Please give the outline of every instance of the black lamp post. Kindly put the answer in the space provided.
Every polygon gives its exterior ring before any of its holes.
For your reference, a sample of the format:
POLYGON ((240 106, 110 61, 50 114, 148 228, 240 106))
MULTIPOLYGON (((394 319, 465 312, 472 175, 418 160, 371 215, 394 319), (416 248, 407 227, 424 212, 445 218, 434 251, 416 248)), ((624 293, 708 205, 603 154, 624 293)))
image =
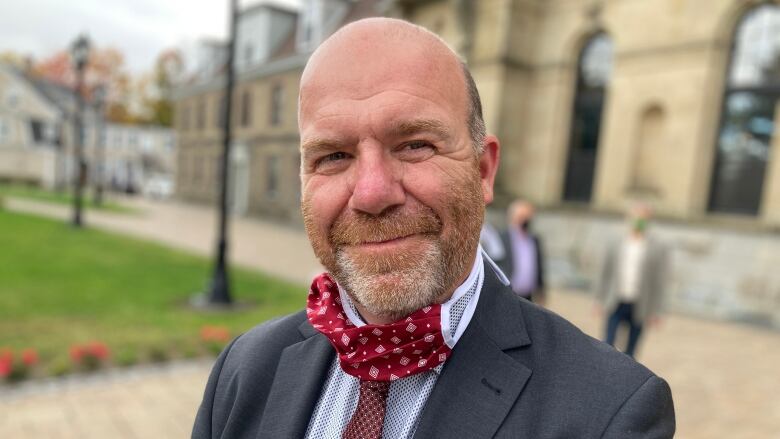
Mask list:
POLYGON ((104 108, 107 91, 105 85, 98 85, 93 92, 93 99, 96 116, 95 125, 96 123, 95 133, 94 156, 95 164, 93 170, 95 178, 94 199, 94 204, 99 207, 103 202, 104 181, 105 173, 104 169, 105 163, 105 150, 106 146, 104 141, 105 125, 104 108))
POLYGON ((75 147, 76 177, 74 183, 74 199, 72 224, 76 227, 82 227, 82 196, 86 175, 86 163, 84 157, 83 108, 83 87, 84 71, 88 61, 90 48, 90 43, 86 35, 81 34, 73 44, 71 48, 71 53, 72 59, 76 73, 76 110, 74 115, 75 147))
POLYGON ((229 21, 230 33, 227 51, 225 102, 223 124, 223 148, 220 165, 219 225, 215 264, 207 301, 209 305, 226 306, 232 304, 229 279, 227 269, 227 234, 228 212, 227 208, 229 172, 229 160, 232 137, 232 99, 234 83, 234 49, 236 37, 237 0, 230 0, 230 16, 229 21))

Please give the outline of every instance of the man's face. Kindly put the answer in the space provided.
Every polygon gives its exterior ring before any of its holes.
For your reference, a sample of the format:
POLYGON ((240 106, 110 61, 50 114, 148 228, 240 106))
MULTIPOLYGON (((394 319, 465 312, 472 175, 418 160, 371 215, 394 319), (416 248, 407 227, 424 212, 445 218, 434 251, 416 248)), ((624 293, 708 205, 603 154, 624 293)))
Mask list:
POLYGON ((394 320, 429 304, 445 300, 468 273, 474 258, 485 205, 492 197, 493 168, 486 173, 473 148, 466 123, 467 109, 462 74, 428 60, 408 48, 391 47, 359 64, 342 52, 322 57, 303 80, 299 123, 302 146, 302 208, 306 229, 316 255, 337 281, 349 291, 362 313, 394 320))

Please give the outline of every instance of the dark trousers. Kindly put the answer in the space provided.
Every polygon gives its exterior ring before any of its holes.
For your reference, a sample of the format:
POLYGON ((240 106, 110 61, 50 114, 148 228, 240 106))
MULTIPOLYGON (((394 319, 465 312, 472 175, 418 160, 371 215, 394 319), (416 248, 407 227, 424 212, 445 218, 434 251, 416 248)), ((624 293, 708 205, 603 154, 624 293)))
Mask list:
POLYGON ((606 332, 606 343, 614 346, 617 331, 622 322, 627 324, 629 332, 627 345, 624 352, 633 358, 642 330, 642 325, 634 318, 633 314, 634 304, 621 302, 608 318, 606 332))

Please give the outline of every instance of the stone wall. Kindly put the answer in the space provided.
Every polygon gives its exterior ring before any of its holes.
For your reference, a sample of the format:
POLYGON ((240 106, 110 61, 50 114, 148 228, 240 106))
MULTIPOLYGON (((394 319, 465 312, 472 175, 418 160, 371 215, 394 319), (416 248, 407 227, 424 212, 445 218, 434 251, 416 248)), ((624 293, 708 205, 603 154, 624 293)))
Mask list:
MULTIPOLYGON (((755 232, 741 231, 705 224, 687 224, 669 221, 657 221, 652 224, 650 232, 669 246, 671 257, 666 302, 668 310, 703 316, 747 321, 780 327, 780 272, 777 268, 777 257, 780 253, 780 234, 771 232, 755 232)), ((626 226, 621 217, 597 215, 582 212, 547 212, 538 213, 534 227, 544 238, 550 282, 553 286, 579 288, 588 291, 597 277, 608 243, 619 241, 626 226)))

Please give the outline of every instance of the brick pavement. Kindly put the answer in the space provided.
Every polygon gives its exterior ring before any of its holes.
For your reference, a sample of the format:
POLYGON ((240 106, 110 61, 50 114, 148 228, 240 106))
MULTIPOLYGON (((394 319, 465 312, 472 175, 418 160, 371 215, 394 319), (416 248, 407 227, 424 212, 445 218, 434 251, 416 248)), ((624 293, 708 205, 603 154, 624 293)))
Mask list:
MULTIPOLYGON (((678 419, 678 438, 704 439, 715 438, 780 438, 780 333, 732 323, 703 320, 680 315, 671 315, 656 329, 648 333, 640 352, 639 360, 668 380, 673 390, 678 419)), ((31 383, 12 390, 0 389, 0 437, 45 438, 88 438, 187 437, 209 368, 209 361, 177 364, 160 368, 141 367, 127 371, 115 371, 92 378, 55 380, 50 383, 31 383)), ((125 216, 90 212, 86 220, 95 226, 151 239, 204 254, 212 250, 214 217, 209 211, 198 207, 136 202, 145 214, 125 216)), ((250 219, 238 219, 233 222, 233 258, 239 264, 278 273, 291 280, 305 282, 318 267, 303 233, 292 228, 250 219)), ((577 292, 554 291, 550 295, 550 307, 592 335, 600 334, 600 322, 592 312, 590 299, 577 292)), ((67 218, 67 209, 10 199, 9 208, 67 218)))

